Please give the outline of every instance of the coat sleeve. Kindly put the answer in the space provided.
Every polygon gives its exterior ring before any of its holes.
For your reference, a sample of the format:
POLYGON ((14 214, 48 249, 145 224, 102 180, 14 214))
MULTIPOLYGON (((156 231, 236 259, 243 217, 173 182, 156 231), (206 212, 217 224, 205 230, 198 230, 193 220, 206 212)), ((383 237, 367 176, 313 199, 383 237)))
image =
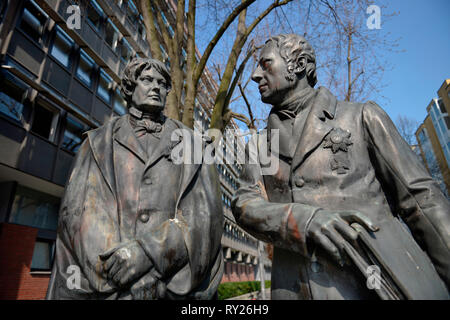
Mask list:
POLYGON ((101 262, 98 256, 107 249, 119 243, 118 227, 112 213, 116 211, 113 195, 105 184, 102 176, 93 158, 90 146, 89 139, 85 139, 75 158, 72 171, 66 186, 59 214, 59 223, 57 232, 56 251, 54 266, 47 294, 47 299, 100 299, 110 297, 118 292, 110 285, 102 271, 101 262))
POLYGON ((258 159, 257 155, 254 150, 258 150, 255 135, 249 142, 246 147, 246 154, 247 164, 244 165, 239 181, 239 187, 234 196, 232 202, 232 209, 236 220, 240 226, 260 240, 274 244, 275 246, 297 252, 305 256, 309 256, 306 235, 307 229, 311 220, 320 208, 298 203, 277 203, 269 201, 266 192, 261 167, 255 159, 258 159))
POLYGON ((436 183, 429 175, 417 156, 403 139, 388 116, 379 106, 372 102, 368 102, 363 108, 363 124, 365 128, 366 139, 368 143, 370 156, 389 203, 407 225, 418 244, 427 252, 437 271, 448 287, 450 287, 450 205, 436 183))

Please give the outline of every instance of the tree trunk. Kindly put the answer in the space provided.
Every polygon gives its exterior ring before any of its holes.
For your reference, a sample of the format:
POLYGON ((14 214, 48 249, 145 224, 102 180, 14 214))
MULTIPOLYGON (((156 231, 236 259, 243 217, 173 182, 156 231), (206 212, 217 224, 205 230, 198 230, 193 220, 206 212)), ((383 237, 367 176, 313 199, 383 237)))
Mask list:
POLYGON ((194 113, 195 101, 197 91, 197 87, 198 81, 194 81, 194 73, 197 65, 196 61, 195 42, 195 19, 196 9, 195 11, 196 1, 194 0, 189 0, 188 11, 188 17, 187 26, 188 30, 187 51, 186 94, 185 105, 183 111, 183 118, 182 122, 188 127, 193 128, 194 121, 193 117, 194 113))

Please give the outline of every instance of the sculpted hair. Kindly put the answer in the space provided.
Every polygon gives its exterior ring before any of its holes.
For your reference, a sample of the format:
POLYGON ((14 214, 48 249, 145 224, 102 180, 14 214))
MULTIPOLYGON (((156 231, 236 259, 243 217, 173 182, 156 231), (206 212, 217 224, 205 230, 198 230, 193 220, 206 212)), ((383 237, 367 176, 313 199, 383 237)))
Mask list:
POLYGON ((306 69, 305 69, 308 82, 312 88, 317 83, 316 64, 315 52, 314 50, 304 37, 294 34, 281 34, 270 38, 266 42, 266 44, 273 41, 279 50, 281 56, 285 61, 287 63, 289 76, 288 77, 289 80, 293 80, 294 75, 295 77, 294 71, 297 66, 298 62, 301 57, 305 57, 307 62, 306 69))
POLYGON ((149 69, 154 68, 163 76, 166 81, 166 85, 168 92, 171 88, 171 77, 169 72, 166 66, 160 61, 155 59, 147 58, 140 58, 136 57, 131 60, 124 69, 122 78, 121 83, 121 92, 128 104, 129 107, 132 95, 136 86, 137 81, 143 71, 149 69))

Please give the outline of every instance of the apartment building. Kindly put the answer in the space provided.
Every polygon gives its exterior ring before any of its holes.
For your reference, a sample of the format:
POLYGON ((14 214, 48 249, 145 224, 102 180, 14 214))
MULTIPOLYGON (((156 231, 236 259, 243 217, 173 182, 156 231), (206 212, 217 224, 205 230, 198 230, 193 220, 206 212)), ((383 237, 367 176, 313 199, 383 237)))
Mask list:
POLYGON ((450 79, 446 79, 437 92, 439 97, 433 98, 427 107, 427 116, 416 132, 417 141, 418 141, 422 157, 427 168, 430 173, 438 182, 442 190, 449 199, 450 191, 450 120, 448 111, 450 108, 450 79))
MULTIPOLYGON (((41 299, 45 297, 53 260, 59 205, 74 157, 84 138, 83 133, 101 125, 112 116, 119 116, 126 113, 126 104, 120 94, 119 82, 121 74, 128 61, 134 56, 147 57, 151 56, 141 16, 133 0, 0 0, 0 190, 0 299, 41 299)), ((229 208, 231 196, 236 188, 240 167, 236 165, 221 164, 218 168, 221 179, 225 217, 223 244, 226 269, 223 281, 235 281, 254 280, 260 259, 256 240, 237 226, 229 208)), ((196 111, 196 125, 206 129, 210 120, 210 110, 218 87, 207 69, 202 77, 196 111)), ((168 0, 165 15, 168 29, 176 7, 174 1, 168 0)), ((265 261, 267 271, 270 272, 270 261, 265 261)), ((233 150, 234 146, 228 145, 229 150, 233 150)))

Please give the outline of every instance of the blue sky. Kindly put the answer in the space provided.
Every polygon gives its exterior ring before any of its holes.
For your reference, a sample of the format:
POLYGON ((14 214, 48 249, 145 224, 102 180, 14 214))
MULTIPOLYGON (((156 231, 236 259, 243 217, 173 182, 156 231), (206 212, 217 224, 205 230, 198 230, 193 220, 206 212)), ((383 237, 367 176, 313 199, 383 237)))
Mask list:
POLYGON ((450 0, 442 0, 421 1, 416 0, 394 0, 387 6, 389 11, 400 11, 399 15, 384 24, 382 19, 382 29, 391 32, 393 37, 400 37, 399 48, 406 51, 390 55, 394 69, 385 73, 384 77, 388 86, 380 93, 390 101, 379 102, 394 121, 398 115, 405 115, 418 121, 422 122, 426 115, 426 108, 431 99, 437 96, 437 91, 445 79, 450 77, 450 0))
MULTIPOLYGON (((382 83, 387 85, 380 91, 380 97, 374 99, 389 115, 395 123, 399 115, 404 115, 420 123, 425 119, 427 106, 432 98, 437 97, 437 91, 445 79, 450 77, 450 0, 395 0, 391 1, 379 0, 381 6, 387 4, 386 8, 382 10, 381 31, 390 34, 391 40, 399 39, 397 49, 403 51, 394 53, 387 52, 383 55, 390 60, 393 69, 384 72, 382 83), (388 14, 396 11, 398 15, 388 19, 383 19, 383 14, 388 14)), ((262 106, 256 84, 252 83, 247 89, 247 96, 252 102, 254 108, 262 106)), ((205 29, 197 34, 197 44, 202 52, 212 36, 211 31, 204 33, 205 29)), ((224 52, 228 54, 230 45, 224 47, 224 40, 221 41, 213 52, 214 60, 226 59, 219 52, 225 48, 224 52)), ((209 31, 216 27, 205 9, 200 9, 198 15, 198 19, 207 21, 209 31)), ((289 21, 289 25, 296 29, 297 26, 302 26, 302 22, 297 22, 295 13, 285 8, 285 14, 289 21)), ((268 5, 272 0, 257 0, 249 12, 255 13, 268 5)), ((234 31, 225 33, 230 36, 227 42, 234 40, 234 31)), ((264 112, 268 114, 268 105, 264 112)), ((293 4, 298 1, 306 0, 294 0, 293 4)), ((211 71, 215 70, 209 65, 211 71)), ((321 79, 319 73, 319 84, 321 79)), ((373 2, 377 5, 377 0, 373 2)))

